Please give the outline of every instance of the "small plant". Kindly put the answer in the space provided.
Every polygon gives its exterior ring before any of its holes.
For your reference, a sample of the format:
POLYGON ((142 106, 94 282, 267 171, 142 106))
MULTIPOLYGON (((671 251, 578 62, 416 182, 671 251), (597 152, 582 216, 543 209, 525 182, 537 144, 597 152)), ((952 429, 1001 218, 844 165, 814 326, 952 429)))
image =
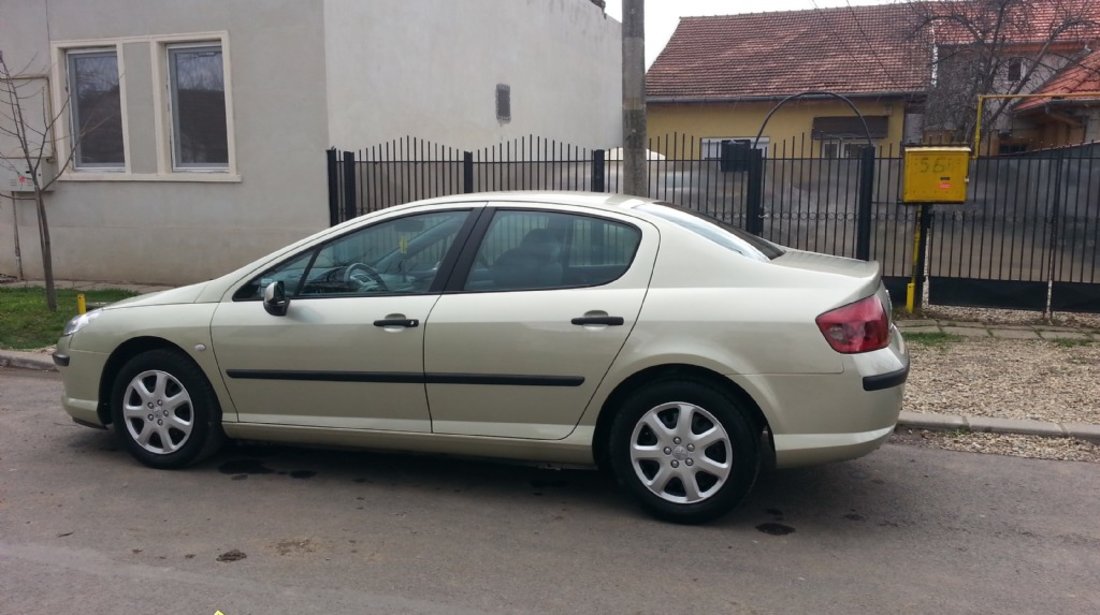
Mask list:
POLYGON ((927 333, 909 333, 904 335, 905 340, 911 344, 918 345, 931 348, 942 349, 950 344, 959 342, 964 339, 962 336, 939 332, 929 332, 927 333))
POLYGON ((1070 349, 1085 346, 1091 346, 1094 342, 1087 339, 1079 339, 1059 338, 1050 340, 1048 340, 1060 347, 1070 349))

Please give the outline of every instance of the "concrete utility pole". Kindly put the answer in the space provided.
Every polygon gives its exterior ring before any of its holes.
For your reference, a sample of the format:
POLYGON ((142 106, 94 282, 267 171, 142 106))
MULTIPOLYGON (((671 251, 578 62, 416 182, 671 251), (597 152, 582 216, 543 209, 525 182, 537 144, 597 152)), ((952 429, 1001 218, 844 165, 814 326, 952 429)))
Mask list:
POLYGON ((645 85, 644 0, 623 0, 622 46, 623 148, 624 155, 622 191, 626 194, 648 197, 647 164, 647 143, 645 85))

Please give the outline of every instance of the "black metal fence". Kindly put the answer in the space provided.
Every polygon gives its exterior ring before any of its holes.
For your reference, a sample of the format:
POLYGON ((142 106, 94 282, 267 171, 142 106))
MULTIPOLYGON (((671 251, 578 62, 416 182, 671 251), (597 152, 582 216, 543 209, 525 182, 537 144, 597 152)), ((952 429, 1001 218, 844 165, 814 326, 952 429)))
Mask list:
MULTIPOLYGON (((712 215, 789 247, 880 261, 888 288, 897 300, 903 300, 905 284, 912 274, 915 209, 901 204, 902 153, 894 148, 825 147, 808 136, 771 144, 765 150, 676 134, 650 139, 649 196, 712 215)), ((927 264, 930 300, 934 304, 1100 312, 1100 145, 1078 147, 972 161, 967 205, 937 205, 932 213, 927 264)), ((475 151, 463 151, 409 137, 357 151, 328 150, 330 213, 332 223, 401 203, 450 194, 503 190, 566 190, 617 192, 621 188, 622 150, 591 150, 532 135, 475 151)))

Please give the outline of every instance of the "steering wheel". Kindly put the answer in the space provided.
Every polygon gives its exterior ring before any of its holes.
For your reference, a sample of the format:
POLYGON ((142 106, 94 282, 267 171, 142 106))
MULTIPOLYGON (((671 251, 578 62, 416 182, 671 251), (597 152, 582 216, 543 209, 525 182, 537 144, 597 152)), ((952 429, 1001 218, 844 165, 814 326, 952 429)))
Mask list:
POLYGON ((347 265, 344 269, 343 276, 344 282, 350 283, 354 281, 363 286, 363 279, 356 273, 360 272, 374 282, 381 291, 388 293, 389 289, 381 275, 373 267, 361 262, 357 262, 347 265))

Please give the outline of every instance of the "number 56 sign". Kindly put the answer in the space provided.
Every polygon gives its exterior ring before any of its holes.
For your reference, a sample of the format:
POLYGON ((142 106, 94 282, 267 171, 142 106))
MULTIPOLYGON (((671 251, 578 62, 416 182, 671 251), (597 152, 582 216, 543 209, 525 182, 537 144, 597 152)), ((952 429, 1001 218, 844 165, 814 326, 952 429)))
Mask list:
POLYGON ((904 152, 904 164, 902 201, 907 204, 929 204, 964 203, 966 199, 969 165, 970 149, 965 147, 909 147, 904 152))

